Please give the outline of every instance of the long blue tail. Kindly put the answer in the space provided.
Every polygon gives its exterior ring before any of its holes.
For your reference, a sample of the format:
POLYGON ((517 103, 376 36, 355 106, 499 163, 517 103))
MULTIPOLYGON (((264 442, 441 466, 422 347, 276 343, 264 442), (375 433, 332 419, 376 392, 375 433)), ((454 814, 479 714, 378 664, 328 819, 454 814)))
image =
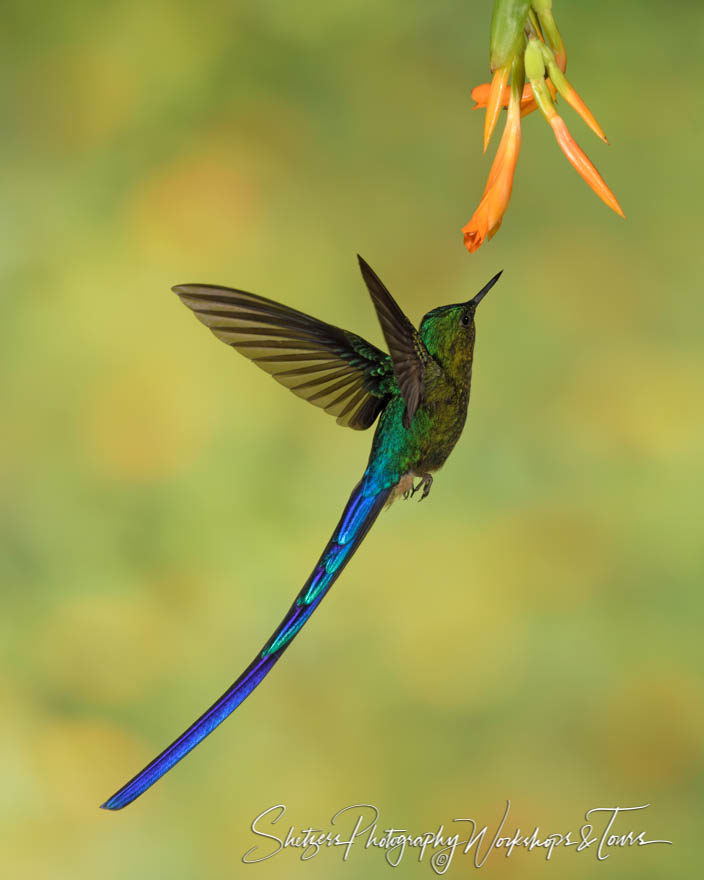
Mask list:
POLYGON ((238 707, 265 677, 315 610, 360 544, 381 510, 391 491, 387 488, 380 491, 363 478, 353 491, 337 526, 319 561, 286 615, 259 654, 226 692, 178 738, 132 779, 101 805, 103 809, 118 810, 128 805, 143 793, 194 748, 238 707))

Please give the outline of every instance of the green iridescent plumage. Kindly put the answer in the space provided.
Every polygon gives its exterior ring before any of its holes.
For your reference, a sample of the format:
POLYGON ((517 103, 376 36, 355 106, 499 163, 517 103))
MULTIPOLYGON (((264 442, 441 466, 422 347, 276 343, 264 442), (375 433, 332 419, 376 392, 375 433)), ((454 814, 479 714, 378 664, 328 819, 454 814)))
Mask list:
POLYGON ((106 809, 121 809, 145 791, 223 721, 265 677, 312 614, 364 538, 382 508, 399 495, 407 497, 422 488, 421 499, 427 497, 432 481, 432 473, 442 466, 462 433, 467 415, 475 337, 474 315, 477 305, 499 277, 500 273, 468 302, 434 309, 423 318, 419 331, 414 328, 375 273, 360 256, 360 267, 389 348, 389 355, 354 334, 272 301, 240 290, 209 285, 184 285, 173 288, 180 298, 217 337, 249 358, 292 392, 335 416, 340 425, 358 429, 368 428, 379 417, 366 470, 351 495, 340 520, 320 558, 288 612, 255 659, 226 692, 174 742, 103 805, 106 809))

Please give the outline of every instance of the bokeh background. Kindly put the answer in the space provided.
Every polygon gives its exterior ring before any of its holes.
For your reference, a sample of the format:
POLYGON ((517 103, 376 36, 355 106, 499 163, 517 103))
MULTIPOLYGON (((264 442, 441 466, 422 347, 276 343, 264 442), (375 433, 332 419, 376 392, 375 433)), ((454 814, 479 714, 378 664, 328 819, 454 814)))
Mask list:
MULTIPOLYGON (((568 166, 538 114, 527 118, 513 199, 500 234, 470 257, 459 233, 477 203, 491 159, 481 153, 481 116, 471 112, 470 87, 486 79, 490 3, 424 2, 78 2, 4 5, 2 30, 1 448, 0 858, 3 876, 17 878, 387 877, 380 852, 326 852, 304 864, 293 851, 255 867, 241 865, 254 815, 277 803, 289 806, 283 825, 327 827, 335 810, 358 801, 377 804, 383 824, 425 832, 462 815, 494 827, 510 797, 509 830, 576 831, 591 806, 652 804, 644 815, 617 823, 676 843, 621 851, 599 865, 592 853, 492 855, 482 870, 488 876, 670 878, 701 863, 702 711, 702 231, 701 3, 555 2, 573 79, 613 143, 607 149, 566 109, 567 122, 625 206, 627 223, 607 210, 568 166), (198 715, 250 661, 307 576, 366 461, 371 436, 343 430, 216 341, 170 294, 170 284, 192 281, 232 284, 270 296, 382 342, 356 263, 358 250, 374 266, 414 321, 433 306, 468 298, 500 267, 505 277, 481 309, 469 427, 424 504, 398 504, 385 515, 283 664, 230 721, 140 801, 118 815, 96 807, 198 715)), ((403 876, 433 876, 408 853, 403 876)), ((455 877, 475 871, 467 857, 448 869, 455 877)))

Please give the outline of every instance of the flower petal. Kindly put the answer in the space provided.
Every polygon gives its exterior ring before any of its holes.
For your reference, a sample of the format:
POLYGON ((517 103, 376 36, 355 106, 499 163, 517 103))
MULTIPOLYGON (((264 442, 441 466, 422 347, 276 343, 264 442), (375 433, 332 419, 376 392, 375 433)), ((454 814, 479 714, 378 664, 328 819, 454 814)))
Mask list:
POLYGON ((548 120, 552 128, 556 138, 563 152, 575 169, 602 200, 613 210, 621 216, 626 217, 619 203, 594 166, 571 136, 564 121, 559 115, 555 114, 548 120))
POLYGON ((603 131, 589 109, 573 87, 565 80, 567 87, 565 90, 560 92, 569 105, 576 111, 597 136, 601 138, 605 143, 609 143, 603 131))
POLYGON ((487 148, 501 109, 503 91, 508 79, 510 68, 508 65, 496 70, 492 79, 489 94, 487 99, 484 132, 484 152, 487 148))
POLYGON ((608 144, 607 138, 592 113, 559 68, 555 58, 550 50, 544 44, 541 48, 545 64, 554 84, 561 95, 571 107, 575 110, 598 137, 608 144))
POLYGON ((513 179, 521 143, 520 104, 517 93, 516 98, 510 103, 505 128, 495 157, 492 164, 482 198, 472 217, 463 229, 465 245, 470 252, 476 251, 486 238, 491 238, 500 227, 511 196, 513 179))
POLYGON ((489 228, 488 218, 487 197, 484 196, 469 222, 462 229, 465 245, 471 254, 480 247, 487 235, 489 228))

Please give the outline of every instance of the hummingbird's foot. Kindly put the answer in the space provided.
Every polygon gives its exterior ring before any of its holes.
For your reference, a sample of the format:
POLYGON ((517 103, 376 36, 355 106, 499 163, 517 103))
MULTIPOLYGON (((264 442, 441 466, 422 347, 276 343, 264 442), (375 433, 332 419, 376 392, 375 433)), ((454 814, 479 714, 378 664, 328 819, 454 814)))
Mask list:
POLYGON ((413 495, 422 488, 422 494, 419 500, 421 501, 427 497, 430 491, 432 485, 433 479, 432 475, 428 474, 421 474, 421 480, 418 485, 413 487, 411 495, 413 495))
POLYGON ((407 499, 411 497, 413 493, 413 483, 414 475, 409 473, 403 476, 398 482, 394 488, 393 497, 397 498, 400 497, 407 499))

